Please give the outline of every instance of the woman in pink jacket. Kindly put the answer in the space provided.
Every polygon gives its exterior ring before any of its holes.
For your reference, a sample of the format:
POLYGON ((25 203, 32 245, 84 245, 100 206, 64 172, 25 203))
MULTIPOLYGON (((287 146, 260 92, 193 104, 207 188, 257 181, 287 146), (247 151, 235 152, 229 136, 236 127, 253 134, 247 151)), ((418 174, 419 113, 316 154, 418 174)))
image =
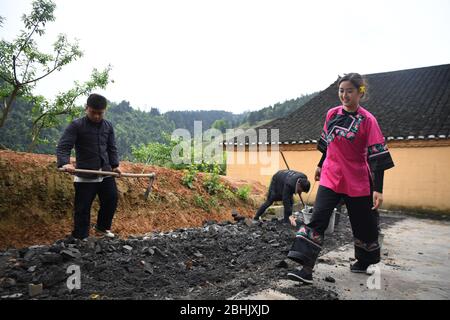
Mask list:
POLYGON ((380 247, 378 243, 378 209, 383 200, 382 190, 383 186, 384 171, 394 166, 393 162, 376 118, 359 104, 361 99, 366 95, 367 86, 362 76, 356 73, 350 73, 338 79, 339 97, 342 105, 333 108, 328 111, 318 147, 322 154, 315 176, 316 181, 320 181, 311 222, 307 225, 302 225, 298 231, 293 245, 288 257, 304 266, 287 274, 290 279, 307 283, 312 283, 312 270, 323 243, 324 233, 328 225, 333 210, 339 202, 343 198, 347 207, 354 237, 355 254, 356 262, 351 267, 351 272, 366 272, 367 266, 380 262, 380 247))

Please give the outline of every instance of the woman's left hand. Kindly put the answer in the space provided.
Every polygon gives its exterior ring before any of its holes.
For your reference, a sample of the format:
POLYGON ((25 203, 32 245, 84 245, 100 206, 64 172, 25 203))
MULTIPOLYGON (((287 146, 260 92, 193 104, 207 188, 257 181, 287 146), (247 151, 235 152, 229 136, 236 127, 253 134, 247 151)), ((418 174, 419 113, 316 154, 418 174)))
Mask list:
POLYGON ((383 199, 383 194, 375 191, 373 193, 373 199, 374 207, 373 205, 372 210, 376 210, 377 209, 382 205, 383 199))

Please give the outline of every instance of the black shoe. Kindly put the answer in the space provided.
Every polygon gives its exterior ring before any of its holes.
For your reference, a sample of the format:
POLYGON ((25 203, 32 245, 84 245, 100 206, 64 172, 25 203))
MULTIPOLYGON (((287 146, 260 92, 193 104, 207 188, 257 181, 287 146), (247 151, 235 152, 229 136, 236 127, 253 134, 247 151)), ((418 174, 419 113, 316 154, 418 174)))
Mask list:
POLYGON ((79 241, 83 241, 86 242, 88 238, 88 236, 84 237, 80 237, 71 235, 69 235, 62 241, 66 244, 78 244, 79 241))
POLYGON ((312 284, 313 282, 312 273, 308 273, 304 271, 304 269, 300 270, 295 270, 287 274, 290 280, 302 282, 308 284, 312 284))
POLYGON ((350 267, 351 272, 356 273, 366 273, 369 266, 369 265, 361 263, 359 260, 352 265, 350 267))

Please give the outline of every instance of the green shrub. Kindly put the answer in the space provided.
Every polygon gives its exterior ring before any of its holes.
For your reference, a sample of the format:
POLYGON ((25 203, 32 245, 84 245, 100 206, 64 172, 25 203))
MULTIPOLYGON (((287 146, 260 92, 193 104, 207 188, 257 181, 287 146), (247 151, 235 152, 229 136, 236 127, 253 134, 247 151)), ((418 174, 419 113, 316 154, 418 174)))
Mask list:
POLYGON ((214 164, 213 169, 212 167, 211 173, 207 174, 205 179, 203 185, 206 190, 210 195, 214 195, 219 193, 225 189, 225 187, 220 181, 220 177, 219 173, 221 172, 221 168, 219 164, 214 164))
POLYGON ((198 172, 198 170, 192 165, 190 165, 187 171, 186 169, 185 172, 181 180, 182 180, 182 184, 190 189, 194 189, 194 181, 196 181, 196 176, 198 172))
POLYGON ((250 194, 251 190, 251 186, 247 185, 246 185, 242 187, 237 189, 236 193, 239 198, 245 201, 248 201, 250 194))
POLYGON ((196 206, 203 209, 204 210, 208 212, 210 212, 210 208, 208 204, 203 198, 201 195, 194 195, 193 199, 196 206))
POLYGON ((210 208, 216 208, 218 206, 218 202, 216 198, 215 197, 211 197, 209 202, 210 208))
POLYGON ((138 146, 132 146, 132 154, 135 160, 142 163, 165 167, 173 169, 182 169, 187 166, 183 164, 173 164, 172 157, 171 153, 173 149, 178 143, 178 141, 171 140, 170 136, 166 133, 162 133, 162 138, 165 142, 153 142, 146 144, 141 144, 138 146))
POLYGON ((222 199, 230 201, 234 201, 236 199, 236 195, 229 189, 230 188, 224 187, 223 192, 219 195, 221 199, 222 199))

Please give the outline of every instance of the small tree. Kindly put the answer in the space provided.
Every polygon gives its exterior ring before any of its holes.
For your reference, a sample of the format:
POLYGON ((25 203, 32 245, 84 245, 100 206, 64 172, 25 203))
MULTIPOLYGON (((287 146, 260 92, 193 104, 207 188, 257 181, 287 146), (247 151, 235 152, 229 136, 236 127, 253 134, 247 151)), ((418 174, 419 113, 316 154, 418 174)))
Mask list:
POLYGON ((135 159, 140 162, 145 164, 149 164, 176 169, 181 169, 187 166, 183 164, 178 165, 173 163, 171 154, 172 150, 178 143, 178 141, 172 141, 169 134, 163 132, 161 135, 164 141, 163 143, 156 142, 152 142, 147 144, 146 145, 142 144, 138 146, 132 146, 132 154, 135 159))
MULTIPOLYGON (((47 23, 55 20, 54 12, 56 5, 50 0, 35 0, 32 4, 31 14, 22 16, 25 28, 16 39, 10 42, 3 40, 0 41, 0 107, 1 111, 0 116, 0 127, 3 126, 12 107, 17 97, 22 97, 29 101, 38 101, 42 99, 33 97, 32 91, 38 81, 46 77, 57 70, 59 71, 64 66, 82 57, 82 53, 79 48, 78 42, 70 43, 65 35, 60 34, 53 45, 53 54, 43 53, 37 49, 36 36, 42 37, 45 33, 45 27, 47 23)), ((0 19, 0 26, 4 20, 0 19)))
POLYGON ((224 119, 219 119, 221 120, 215 120, 211 127, 212 128, 220 130, 223 134, 228 127, 229 129, 229 126, 228 121, 224 119))
POLYGON ((76 101, 80 96, 87 95, 93 90, 97 88, 105 88, 109 82, 109 73, 111 66, 100 72, 94 69, 89 80, 82 84, 75 82, 74 87, 68 91, 58 94, 54 102, 50 102, 42 96, 37 96, 32 98, 33 105, 32 112, 32 119, 31 142, 28 148, 28 152, 32 152, 37 144, 42 143, 47 143, 47 141, 41 139, 40 136, 43 129, 57 127, 61 122, 61 116, 68 115, 71 119, 78 116, 83 111, 82 107, 76 105, 76 101))
POLYGON ((161 114, 158 108, 154 108, 152 107, 150 111, 150 114, 154 116, 160 116, 161 114))

